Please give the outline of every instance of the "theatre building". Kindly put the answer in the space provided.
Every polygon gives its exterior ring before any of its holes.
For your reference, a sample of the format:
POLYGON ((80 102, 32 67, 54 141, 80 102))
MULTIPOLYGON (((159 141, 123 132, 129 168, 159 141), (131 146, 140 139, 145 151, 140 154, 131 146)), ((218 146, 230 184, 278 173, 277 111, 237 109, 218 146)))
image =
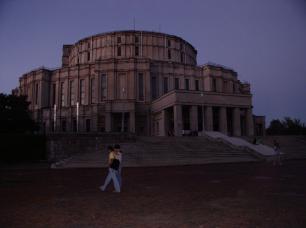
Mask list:
POLYGON ((236 136, 263 134, 264 128, 264 116, 253 116, 252 105, 252 97, 249 84, 240 82, 237 74, 234 70, 215 64, 197 65, 197 51, 190 43, 179 37, 162 33, 132 30, 134 31, 118 31, 99 34, 82 39, 74 44, 63 46, 62 67, 55 69, 38 68, 21 76, 18 94, 27 96, 30 103, 30 108, 33 118, 41 125, 41 131, 46 133, 75 132, 129 132, 137 135, 160 136, 192 134, 199 135, 206 131, 219 131, 225 134, 236 136))

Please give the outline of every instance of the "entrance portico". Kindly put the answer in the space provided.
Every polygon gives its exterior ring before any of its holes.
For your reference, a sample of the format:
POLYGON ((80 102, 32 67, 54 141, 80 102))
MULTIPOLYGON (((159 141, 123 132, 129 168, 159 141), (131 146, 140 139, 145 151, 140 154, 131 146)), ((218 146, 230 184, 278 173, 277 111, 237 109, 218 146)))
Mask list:
MULTIPOLYGON (((195 102, 186 103, 186 98, 192 99, 195 95, 195 92, 188 93, 184 92, 184 99, 179 100, 179 92, 176 91, 172 94, 176 96, 171 97, 171 94, 165 96, 157 102, 155 104, 157 109, 160 104, 167 102, 168 106, 154 113, 159 116, 155 121, 159 122, 154 125, 158 128, 154 135, 164 136, 171 135, 180 136, 184 134, 191 134, 206 131, 219 131, 228 135, 239 136, 243 135, 252 136, 254 131, 252 115, 252 110, 249 97, 243 97, 246 101, 246 105, 242 106, 241 104, 243 99, 239 100, 240 105, 235 106, 234 102, 230 104, 216 102, 216 104, 206 103, 204 97, 201 101, 201 96, 198 96, 198 100, 195 102)), ((228 97, 226 101, 230 100, 228 97)))

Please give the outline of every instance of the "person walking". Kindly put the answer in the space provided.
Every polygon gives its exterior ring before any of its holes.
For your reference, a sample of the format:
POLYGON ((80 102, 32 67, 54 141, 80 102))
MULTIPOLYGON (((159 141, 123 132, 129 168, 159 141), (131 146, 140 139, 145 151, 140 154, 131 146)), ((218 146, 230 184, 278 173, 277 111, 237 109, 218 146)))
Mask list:
POLYGON ((275 154, 273 162, 274 167, 276 165, 282 165, 281 158, 280 146, 278 142, 276 142, 278 141, 274 139, 273 142, 275 154))
POLYGON ((109 168, 108 169, 108 174, 105 180, 103 185, 99 187, 101 191, 105 191, 105 190, 111 181, 113 181, 114 186, 115 190, 114 192, 120 193, 121 190, 118 178, 119 174, 120 160, 118 154, 116 157, 116 152, 115 152, 113 147, 112 146, 108 146, 108 150, 109 154, 108 163, 109 168))
POLYGON ((114 146, 114 150, 116 159, 117 159, 120 161, 119 170, 118 168, 117 178, 121 189, 122 185, 122 159, 123 161, 122 156, 122 152, 120 148, 121 148, 119 144, 117 144, 114 146))

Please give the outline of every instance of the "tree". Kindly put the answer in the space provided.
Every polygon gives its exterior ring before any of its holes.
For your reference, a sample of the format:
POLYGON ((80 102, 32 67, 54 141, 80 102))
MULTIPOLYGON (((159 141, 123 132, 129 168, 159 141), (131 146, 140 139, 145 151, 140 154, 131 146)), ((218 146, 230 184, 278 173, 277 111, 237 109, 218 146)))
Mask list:
POLYGON ((30 103, 26 101, 26 96, 5 95, 1 93, 0 96, 0 133, 21 133, 32 132, 37 129, 37 128, 34 122, 31 118, 28 108, 30 103))
POLYGON ((306 134, 306 127, 305 123, 302 123, 301 120, 294 118, 296 119, 293 119, 289 117, 284 117, 284 120, 274 119, 270 122, 270 126, 267 129, 267 134, 272 135, 291 135, 306 134))

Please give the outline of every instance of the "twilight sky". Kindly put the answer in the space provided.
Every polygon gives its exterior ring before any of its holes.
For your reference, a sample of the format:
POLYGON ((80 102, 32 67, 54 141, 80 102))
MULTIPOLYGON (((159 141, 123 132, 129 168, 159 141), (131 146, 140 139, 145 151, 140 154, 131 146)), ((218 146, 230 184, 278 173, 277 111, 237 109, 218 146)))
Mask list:
POLYGON ((272 118, 281 118, 288 116, 306 121, 306 0, 153 0, 58 0, 0 0, 0 92, 9 93, 14 88, 18 86, 18 78, 24 73, 40 66, 57 67, 61 66, 62 45, 74 43, 87 36, 108 31, 133 29, 133 18, 135 18, 136 29, 140 30, 159 31, 180 36, 192 44, 198 51, 198 65, 213 62, 230 67, 237 71, 240 80, 250 82, 253 95, 254 114, 261 115, 266 115, 268 123, 272 118))

